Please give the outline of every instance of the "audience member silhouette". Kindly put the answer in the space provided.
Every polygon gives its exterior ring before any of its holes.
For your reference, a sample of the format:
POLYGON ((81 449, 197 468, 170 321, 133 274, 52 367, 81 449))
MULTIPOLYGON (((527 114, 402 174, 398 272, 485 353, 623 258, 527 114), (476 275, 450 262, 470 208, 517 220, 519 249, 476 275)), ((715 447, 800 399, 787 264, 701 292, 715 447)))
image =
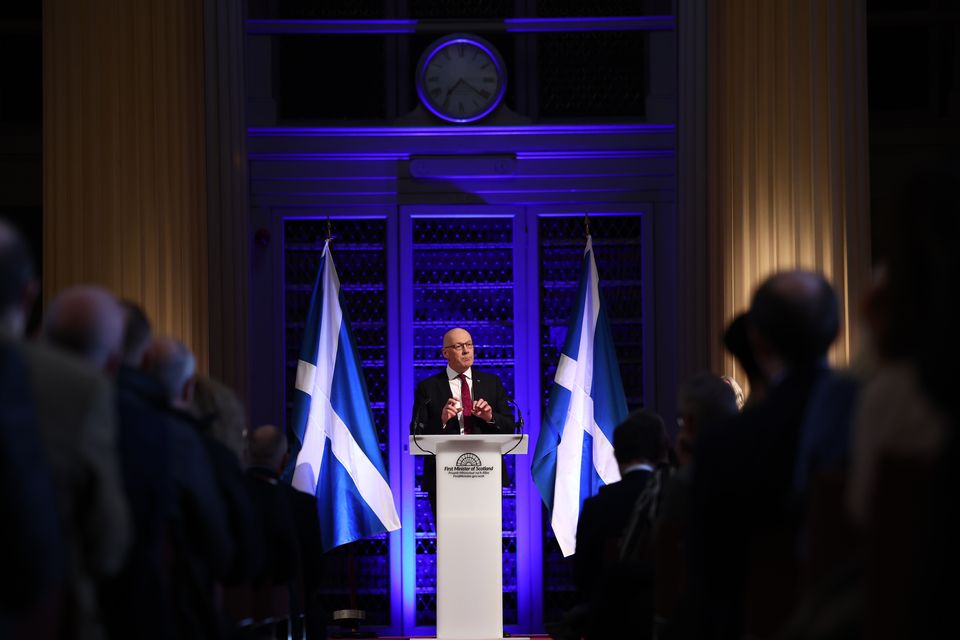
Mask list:
POLYGON ((821 275, 799 270, 774 274, 760 285, 753 297, 747 319, 751 350, 760 374, 769 386, 763 399, 752 403, 738 417, 701 435, 695 456, 692 524, 689 537, 690 587, 695 638, 739 638, 742 634, 771 635, 782 627, 793 608, 797 590, 796 539, 800 524, 793 486, 798 441, 809 397, 827 371, 826 354, 839 329, 838 302, 829 283, 821 275))
POLYGON ((244 434, 247 429, 246 410, 236 393, 222 382, 206 375, 196 375, 192 396, 193 412, 205 426, 206 432, 229 449, 238 459, 242 457, 244 449, 244 434))
POLYGON ((6 338, 0 338, 0 520, 3 524, 0 540, 4 552, 0 567, 0 637, 13 637, 18 624, 26 624, 35 609, 42 609, 44 601, 51 598, 54 605, 64 570, 64 550, 56 506, 56 498, 37 426, 36 412, 26 362, 15 346, 8 344, 6 338))
MULTIPOLYGON (((101 586, 100 597, 109 637, 174 638, 172 594, 166 557, 169 529, 176 513, 176 490, 172 473, 168 430, 161 415, 142 405, 138 398, 121 387, 117 392, 118 439, 117 444, 127 501, 130 506, 134 533, 131 547, 121 572, 101 586)), ((125 317, 129 312, 105 289, 90 286, 65 289, 53 299, 44 320, 43 335, 48 342, 72 353, 109 376, 117 375, 124 360, 125 317)))
POLYGON ((849 491, 850 510, 864 538, 863 636, 877 639, 912 637, 956 637, 960 628, 953 611, 956 576, 960 568, 958 553, 958 486, 958 423, 960 403, 956 401, 957 332, 953 298, 960 285, 960 256, 955 243, 960 234, 960 197, 956 191, 957 163, 943 162, 939 169, 911 177, 898 202, 899 215, 891 221, 896 238, 865 312, 879 360, 877 372, 866 381, 855 420, 849 491))
POLYGON ((283 431, 273 425, 261 425, 249 433, 247 439, 246 457, 247 465, 245 473, 246 483, 255 508, 265 547, 265 560, 261 571, 254 577, 257 585, 269 585, 290 583, 299 578, 300 550, 296 532, 290 495, 278 481, 287 459, 287 440, 283 431))
MULTIPOLYGON (((265 485, 284 496, 277 501, 287 502, 293 518, 291 523, 299 551, 299 558, 295 580, 301 580, 295 593, 298 597, 294 604, 304 615, 306 640, 326 638, 326 612, 321 591, 323 572, 323 553, 316 497, 299 491, 278 480, 289 459, 287 438, 281 429, 273 425, 261 425, 247 435, 245 453, 247 464, 247 476, 259 485, 265 485)), ((277 539, 285 546, 289 545, 286 518, 272 516, 266 524, 265 539, 277 539)), ((284 571, 282 566, 274 570, 274 575, 284 576, 284 571)), ((259 491, 263 494, 269 493, 263 486, 258 486, 259 491)), ((283 552, 284 558, 289 552, 283 552)))
POLYGON ((754 404, 762 399, 766 394, 769 383, 764 373, 760 368, 753 351, 749 334, 749 324, 748 314, 744 312, 737 315, 729 324, 723 334, 723 343, 728 352, 733 355, 737 363, 741 367, 749 385, 749 394, 743 405, 754 404))
POLYGON ((164 386, 170 405, 170 414, 199 434, 213 472, 222 502, 225 506, 232 539, 235 543, 234 552, 221 581, 226 585, 251 581, 261 570, 263 559, 263 545, 253 506, 247 493, 239 459, 224 445, 214 439, 207 431, 208 426, 192 413, 192 392, 194 387, 195 357, 183 343, 172 338, 158 337, 153 340, 145 356, 144 364, 145 370, 158 378, 164 386))
MULTIPOLYGON (((73 638, 100 638, 103 632, 97 589, 98 582, 116 573, 121 567, 131 536, 130 515, 123 492, 116 450, 116 424, 113 395, 107 379, 77 360, 45 347, 20 342, 37 288, 32 278, 32 266, 19 238, 7 226, 0 226, 0 261, 5 291, 0 316, 8 341, 6 346, 14 351, 26 368, 27 376, 23 380, 32 393, 35 420, 41 439, 43 455, 53 481, 66 560, 59 623, 73 638)), ((57 561, 55 548, 51 560, 57 561)))
POLYGON ((623 534, 638 498, 657 467, 665 461, 667 445, 666 432, 661 418, 653 412, 641 409, 632 413, 613 433, 614 452, 621 474, 621 480, 602 487, 596 496, 588 498, 584 503, 578 523, 576 552, 574 556, 574 579, 581 603, 588 606, 584 635, 588 638, 610 638, 625 634, 635 637, 646 637, 652 629, 652 567, 623 566, 620 562, 620 545, 623 534))
POLYGON ((685 532, 689 527, 692 513, 693 469, 692 461, 698 438, 702 433, 718 427, 738 414, 737 398, 731 386, 720 377, 710 374, 700 374, 682 384, 679 390, 677 407, 679 430, 676 448, 681 468, 666 481, 654 533, 656 589, 656 611, 658 622, 663 625, 674 618, 686 586, 685 532))
MULTIPOLYGON (((152 341, 152 332, 145 314, 139 310, 128 311, 136 305, 127 302, 124 361, 117 378, 120 396, 128 396, 146 420, 161 422, 166 430, 171 454, 171 472, 176 488, 176 516, 169 531, 173 555, 169 568, 173 585, 174 624, 178 638, 214 638, 219 636, 221 627, 213 593, 216 581, 229 572, 235 554, 236 544, 218 483, 201 437, 196 431, 193 424, 171 408, 171 394, 161 379, 142 369, 146 364, 146 354, 152 341)), ((167 381, 176 386, 181 384, 174 372, 168 371, 167 381)), ((187 379, 191 372, 188 363, 183 363, 187 379)))
POLYGON ((29 357, 20 341, 26 316, 32 304, 36 285, 29 252, 19 235, 0 220, 0 520, 3 524, 0 542, 4 552, 0 567, 0 637, 15 637, 19 626, 33 623, 36 616, 56 615, 59 594, 65 570, 64 540, 60 526, 55 492, 39 430, 35 395, 30 382, 29 357))
POLYGON ((152 328, 149 320, 144 310, 136 303, 130 300, 122 299, 118 301, 125 311, 122 344, 122 355, 121 368, 126 367, 139 372, 143 363, 143 359, 152 339, 152 328))
MULTIPOLYGON (((920 222, 909 232, 915 236, 903 243, 904 255, 891 264, 891 280, 911 277, 915 268, 923 288, 909 292, 922 299, 922 311, 914 320, 918 342, 917 367, 923 390, 947 419, 949 427, 942 447, 936 458, 931 480, 930 511, 923 517, 927 527, 918 530, 918 542, 912 547, 920 550, 914 584, 906 618, 918 621, 913 627, 917 637, 932 637, 939 632, 945 637, 960 636, 960 624, 953 612, 956 577, 960 572, 960 551, 956 542, 960 537, 960 404, 957 400, 955 374, 960 355, 954 309, 954 293, 960 289, 960 256, 955 241, 960 235, 960 196, 956 188, 960 169, 951 150, 951 161, 942 163, 942 169, 914 178, 904 200, 915 208, 902 211, 920 211, 930 219, 920 222), (897 273, 902 267, 909 270, 902 275, 897 273)), ((899 286, 892 283, 891 290, 894 303, 911 304, 914 300, 901 298, 899 286)), ((905 214, 901 223, 913 217, 905 214)))

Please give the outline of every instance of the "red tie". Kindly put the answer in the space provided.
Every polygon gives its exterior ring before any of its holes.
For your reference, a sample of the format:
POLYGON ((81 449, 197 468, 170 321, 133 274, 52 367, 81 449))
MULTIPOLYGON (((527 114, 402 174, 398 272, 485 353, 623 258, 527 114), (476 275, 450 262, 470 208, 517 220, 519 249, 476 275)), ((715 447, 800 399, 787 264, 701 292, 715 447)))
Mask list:
POLYGON ((473 407, 473 403, 468 382, 464 374, 460 374, 459 377, 461 381, 461 402, 464 419, 464 433, 469 434, 473 432, 472 426, 470 424, 466 419, 472 415, 473 407))

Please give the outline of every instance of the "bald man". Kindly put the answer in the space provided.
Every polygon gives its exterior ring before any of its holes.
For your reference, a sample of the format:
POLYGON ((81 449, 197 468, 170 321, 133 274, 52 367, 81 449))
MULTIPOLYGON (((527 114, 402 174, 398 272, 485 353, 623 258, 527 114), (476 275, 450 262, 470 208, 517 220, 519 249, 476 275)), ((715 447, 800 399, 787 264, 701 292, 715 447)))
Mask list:
MULTIPOLYGON (((97 590, 107 577, 114 575, 121 569, 132 537, 131 516, 123 486, 117 447, 118 439, 115 397, 107 378, 75 358, 63 356, 51 348, 26 349, 37 411, 37 423, 44 441, 46 455, 52 474, 68 548, 66 596, 67 625, 77 638, 94 638, 102 636, 103 624, 97 590)), ((48 316, 63 311, 59 296, 48 306, 48 316)), ((101 355, 109 351, 109 337, 94 350, 101 355)), ((47 318, 59 325, 65 318, 47 318)))
POLYGON ((101 287, 93 286, 76 286, 60 292, 49 304, 43 323, 43 335, 46 341, 74 354, 96 369, 109 375, 116 372, 122 360, 125 310, 111 292, 101 287))
POLYGON ((259 425, 246 435, 245 457, 247 464, 246 475, 261 517, 264 539, 269 547, 266 568, 272 572, 273 579, 287 575, 294 580, 302 580, 304 619, 307 638, 325 638, 324 625, 329 615, 324 609, 321 591, 324 586, 322 537, 315 496, 302 492, 279 480, 288 458, 288 443, 284 430, 274 425, 259 425), (280 513, 288 510, 291 515, 285 516, 280 513), (290 541, 290 530, 294 535, 294 541, 290 541))
MULTIPOLYGON (((503 384, 498 376, 477 370, 473 367, 475 351, 472 336, 464 328, 452 328, 444 334, 441 353, 447 361, 446 369, 421 381, 416 387, 412 429, 421 434, 438 434, 451 435, 489 433, 514 433, 516 427, 513 414, 507 402, 508 396, 503 384)), ((431 455, 424 459, 423 489, 427 492, 435 514, 436 494, 436 478, 435 461, 431 455)))
POLYGON ((256 523, 256 513, 244 486, 243 472, 238 456, 210 434, 210 424, 193 413, 193 397, 196 369, 195 357, 188 347, 179 340, 161 336, 153 339, 144 357, 144 369, 160 381, 168 396, 170 415, 184 425, 188 425, 199 435, 211 467, 227 517, 232 537, 236 544, 232 560, 222 581, 226 584, 234 584, 251 579, 260 572, 264 560, 262 539, 256 523))
MULTIPOLYGON (((235 564, 238 542, 232 530, 227 503, 221 495, 217 478, 205 441, 192 417, 183 410, 189 406, 189 392, 194 371, 194 357, 187 347, 175 339, 166 337, 153 338, 145 314, 127 314, 127 321, 140 325, 133 330, 141 336, 136 340, 129 340, 125 346, 124 366, 120 369, 117 380, 121 396, 129 399, 144 421, 159 422, 167 436, 170 449, 170 470, 176 490, 178 517, 170 528, 170 542, 175 570, 170 584, 174 595, 175 611, 170 622, 179 637, 215 637, 219 626, 218 613, 208 594, 217 579, 226 576, 235 564)), ((137 631, 137 637, 152 637, 157 630, 130 626, 137 631)), ((144 623, 159 627, 156 615, 143 618, 144 623)), ((132 338, 129 323, 125 335, 132 338)))
MULTIPOLYGON (((177 517, 176 483, 171 471, 171 449, 168 430, 162 417, 117 383, 116 412, 119 422, 117 446, 124 487, 133 521, 133 540, 123 568, 117 576, 101 583, 99 598, 109 636, 133 635, 143 639, 162 640, 174 637, 174 630, 170 624, 172 595, 167 586, 170 576, 164 561, 168 530, 177 517)), ((93 286, 79 286, 64 290, 51 301, 43 325, 43 338, 49 343, 71 353, 112 378, 117 378, 124 358, 124 340, 127 309, 109 290, 93 286)))

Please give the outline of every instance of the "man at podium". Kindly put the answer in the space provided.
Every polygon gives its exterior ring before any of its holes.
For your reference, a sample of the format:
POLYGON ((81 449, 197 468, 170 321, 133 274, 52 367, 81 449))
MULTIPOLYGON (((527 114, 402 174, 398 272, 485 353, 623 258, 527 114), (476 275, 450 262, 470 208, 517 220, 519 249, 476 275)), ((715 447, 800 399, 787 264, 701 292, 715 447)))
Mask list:
MULTIPOLYGON (((500 378, 494 374, 479 371, 474 368, 474 345, 471 335, 464 328, 452 328, 444 335, 441 353, 448 362, 444 370, 421 381, 415 391, 411 433, 419 435, 434 434, 450 435, 490 433, 513 434, 516 427, 513 413, 508 404, 506 391, 500 378)), ((428 494, 432 510, 436 515, 436 465, 432 455, 424 459, 423 488, 428 494)), ((502 481, 507 482, 505 467, 502 481)))

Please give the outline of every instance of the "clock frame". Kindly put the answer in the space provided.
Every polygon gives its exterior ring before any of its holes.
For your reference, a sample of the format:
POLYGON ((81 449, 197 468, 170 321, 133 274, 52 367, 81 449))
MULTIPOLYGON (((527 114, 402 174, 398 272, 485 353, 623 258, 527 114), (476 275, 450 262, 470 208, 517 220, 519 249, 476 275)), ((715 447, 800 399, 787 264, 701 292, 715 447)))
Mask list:
POLYGON ((502 58, 494 46, 482 38, 471 34, 452 34, 439 39, 430 44, 421 56, 416 69, 416 89, 422 104, 433 114, 446 121, 461 124, 478 121, 493 112, 501 103, 506 89, 506 68, 502 58), (456 75, 460 75, 455 81, 451 78, 456 75))

